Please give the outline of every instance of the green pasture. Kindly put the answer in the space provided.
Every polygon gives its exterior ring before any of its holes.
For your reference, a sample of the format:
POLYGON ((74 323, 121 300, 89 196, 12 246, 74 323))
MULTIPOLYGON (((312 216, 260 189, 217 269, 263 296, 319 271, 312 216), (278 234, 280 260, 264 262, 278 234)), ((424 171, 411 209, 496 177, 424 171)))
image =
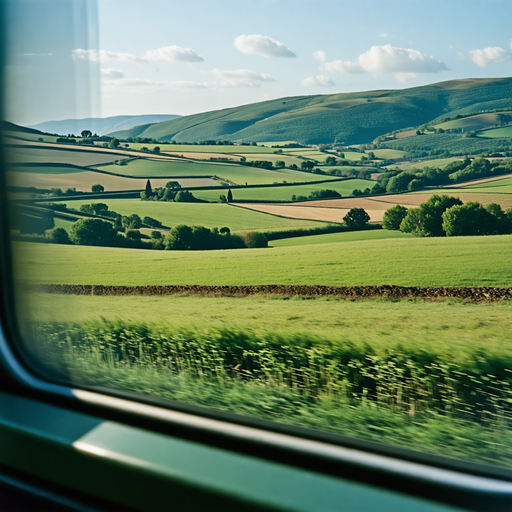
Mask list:
POLYGON ((64 228, 68 233, 70 229, 74 222, 74 221, 61 218, 55 216, 54 221, 54 227, 57 228, 64 228))
POLYGON ((50 147, 46 148, 28 145, 20 148, 9 148, 5 155, 8 162, 23 163, 41 162, 50 163, 64 163, 82 166, 90 166, 112 162, 121 158, 120 156, 112 153, 104 152, 96 152, 91 150, 55 149, 50 147))
MULTIPOLYGON (((315 174, 287 169, 268 170, 254 167, 211 162, 171 161, 162 161, 142 159, 129 161, 127 165, 120 166, 116 165, 102 166, 101 170, 133 177, 167 177, 171 179, 177 176, 217 176, 226 180, 242 185, 246 183, 250 185, 261 184, 282 183, 283 181, 300 182, 316 181, 322 178, 315 174)), ((330 179, 329 175, 324 179, 330 179)))
POLYGON ((328 297, 311 300, 298 300, 275 296, 250 296, 243 298, 188 295, 146 296, 81 296, 32 293, 23 294, 22 312, 25 320, 49 322, 85 321, 103 318, 109 321, 140 321, 167 325, 172 333, 179 329, 234 328, 263 333, 283 334, 298 333, 314 337, 321 336, 334 343, 346 340, 361 348, 367 343, 378 353, 383 353, 393 346, 402 345, 402 350, 416 351, 419 346, 425 351, 444 354, 460 361, 466 359, 468 353, 480 349, 488 355, 497 354, 512 356, 512 344, 503 343, 503 332, 512 332, 512 301, 495 304, 475 304, 453 300, 430 302, 422 300, 395 300, 377 299, 353 301, 328 297))
POLYGON ((289 166, 293 164, 297 165, 299 167, 304 160, 296 157, 285 154, 249 154, 244 154, 240 153, 240 155, 245 157, 247 162, 254 161, 263 160, 272 162, 273 164, 277 161, 284 161, 286 166, 289 166))
POLYGON ((57 136, 53 136, 40 134, 34 134, 25 132, 11 131, 4 131, 4 136, 8 138, 4 141, 7 143, 18 144, 22 143, 23 140, 33 142, 48 142, 52 143, 56 142, 57 136), (39 139, 43 139, 42 141, 39 139))
POLYGON ((145 147, 151 150, 156 146, 160 147, 161 152, 167 152, 176 154, 180 154, 186 152, 197 152, 234 154, 243 153, 270 153, 272 154, 275 149, 261 146, 239 145, 212 145, 190 144, 168 144, 158 143, 154 144, 148 143, 127 143, 129 149, 138 150, 145 147))
POLYGON ((398 163, 388 167, 393 168, 397 167, 404 170, 413 169, 422 169, 425 167, 436 167, 443 168, 451 162, 456 161, 462 160, 462 158, 453 157, 451 158, 444 158, 425 160, 423 160, 407 163, 402 164, 398 163))
POLYGON ((492 192, 512 193, 512 177, 508 178, 509 177, 498 180, 490 181, 483 183, 465 186, 460 188, 469 189, 491 189, 485 191, 492 192), (508 190, 508 192, 505 191, 508 190))
MULTIPOLYGON (((512 235, 479 237, 419 238, 373 240, 323 244, 320 251, 317 245, 214 251, 165 251, 42 244, 23 242, 14 242, 14 257, 16 277, 23 281, 47 283, 124 285, 200 284, 205 285, 301 284, 320 285, 379 285, 390 284, 408 286, 512 286, 512 267, 509 262, 512 251, 512 235)), ((235 225, 225 214, 231 207, 224 205, 206 205, 208 211, 203 210, 196 223, 211 226, 235 225), (212 220, 215 211, 221 211, 224 217, 212 220)), ((172 225, 179 224, 175 215, 172 225)), ((152 211, 157 220, 159 215, 152 211)))
MULTIPOLYGON (((308 196, 314 191, 318 191, 327 189, 336 191, 344 197, 349 196, 354 189, 364 189, 368 187, 372 187, 374 183, 368 180, 354 179, 339 181, 333 181, 315 184, 296 185, 273 187, 251 188, 232 189, 233 202, 240 200, 263 201, 292 201, 292 195, 308 196)), ((214 201, 218 200, 220 194, 226 195, 226 190, 199 190, 193 192, 195 196, 203 200, 214 201)), ((318 180, 323 177, 319 175, 316 175, 318 180)))
POLYGON ((343 232, 341 233, 330 233, 326 234, 297 237, 270 241, 268 246, 277 247, 282 247, 325 244, 327 243, 350 242, 368 240, 398 239, 407 238, 411 238, 414 236, 409 233, 403 233, 399 231, 393 231, 382 229, 376 229, 377 230, 343 232))
POLYGON ((78 210, 82 204, 89 204, 93 202, 101 202, 107 204, 111 210, 123 215, 138 214, 141 218, 148 216, 158 220, 167 226, 173 227, 181 224, 192 225, 200 225, 210 228, 228 226, 232 231, 249 230, 257 230, 262 231, 271 230, 292 229, 317 227, 325 224, 313 221, 290 219, 275 216, 242 208, 238 208, 227 204, 185 203, 171 202, 143 201, 139 199, 106 199, 102 200, 82 200, 66 201, 68 207, 78 210))
POLYGON ((502 112, 484 113, 452 120, 442 123, 434 125, 433 128, 452 129, 457 129, 462 128, 465 132, 473 130, 479 130, 485 128, 494 126, 499 123, 508 122, 512 121, 512 113, 509 111, 504 111, 502 112))
POLYGON ((12 172, 21 173, 53 174, 67 174, 80 172, 89 170, 87 169, 81 169, 76 167, 58 166, 54 166, 50 165, 46 166, 35 166, 28 164, 17 166, 8 166, 8 171, 12 172))
MULTIPOLYGON (((315 149, 295 148, 286 148, 282 150, 286 154, 303 157, 303 158, 315 160, 320 163, 323 163, 328 156, 332 156, 337 157, 337 153, 333 151, 325 152, 320 151, 315 149)), ((361 155, 360 152, 356 154, 361 155)))
POLYGON ((503 127, 487 130, 481 131, 477 133, 477 137, 488 138, 497 138, 512 137, 512 126, 503 127))
POLYGON ((376 150, 372 150, 376 157, 380 159, 390 159, 403 158, 406 154, 406 152, 398 150, 390 149, 374 149, 376 150))

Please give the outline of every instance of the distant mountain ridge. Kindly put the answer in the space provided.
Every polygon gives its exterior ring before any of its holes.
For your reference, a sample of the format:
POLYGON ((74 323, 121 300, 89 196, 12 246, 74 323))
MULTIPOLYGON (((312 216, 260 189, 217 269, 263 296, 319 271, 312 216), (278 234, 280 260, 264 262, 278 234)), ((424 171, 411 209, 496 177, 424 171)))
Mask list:
POLYGON ((401 90, 383 90, 325 95, 289 97, 187 116, 155 124, 136 126, 130 129, 107 132, 119 138, 140 137, 181 142, 197 142, 203 140, 230 140, 243 142, 284 141, 294 140, 306 144, 336 143, 345 144, 368 143, 380 135, 408 127, 421 125, 442 117, 478 111, 512 107, 512 78, 487 78, 455 80, 401 90))
POLYGON ((110 132, 122 130, 128 130, 139 125, 149 125, 153 123, 159 123, 181 117, 177 115, 154 114, 156 115, 142 115, 136 116, 124 115, 102 118, 71 119, 58 121, 49 121, 29 126, 30 128, 49 133, 55 133, 61 135, 73 134, 78 135, 84 130, 88 130, 101 136, 110 132))

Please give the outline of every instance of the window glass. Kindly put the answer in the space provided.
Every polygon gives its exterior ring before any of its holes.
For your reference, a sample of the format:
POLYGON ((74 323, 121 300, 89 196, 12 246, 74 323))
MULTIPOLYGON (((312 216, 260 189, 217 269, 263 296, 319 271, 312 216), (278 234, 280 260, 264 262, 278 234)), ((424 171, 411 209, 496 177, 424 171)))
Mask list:
POLYGON ((5 2, 7 41, 3 135, 18 320, 26 356, 41 375, 77 386, 98 385, 497 466, 512 467, 511 405, 512 401, 512 138, 510 2, 442 1, 421 2, 255 1, 135 2, 131 0, 65 1, 18 0, 5 2))

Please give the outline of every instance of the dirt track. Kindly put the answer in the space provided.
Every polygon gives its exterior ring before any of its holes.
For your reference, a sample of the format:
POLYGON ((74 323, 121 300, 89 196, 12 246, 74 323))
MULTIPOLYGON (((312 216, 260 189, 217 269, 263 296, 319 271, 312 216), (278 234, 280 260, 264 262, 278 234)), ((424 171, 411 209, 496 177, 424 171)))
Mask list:
POLYGON ((476 287, 409 287, 389 285, 375 286, 325 286, 303 285, 264 285, 242 286, 204 286, 196 285, 174 286, 123 286, 42 284, 33 286, 36 290, 48 293, 78 295, 112 296, 127 295, 150 296, 180 294, 193 294, 215 296, 226 296, 243 297, 253 295, 275 295, 292 296, 297 295, 310 298, 329 296, 354 299, 383 297, 393 299, 422 298, 432 300, 450 298, 458 298, 478 302, 492 302, 512 299, 512 288, 476 287))

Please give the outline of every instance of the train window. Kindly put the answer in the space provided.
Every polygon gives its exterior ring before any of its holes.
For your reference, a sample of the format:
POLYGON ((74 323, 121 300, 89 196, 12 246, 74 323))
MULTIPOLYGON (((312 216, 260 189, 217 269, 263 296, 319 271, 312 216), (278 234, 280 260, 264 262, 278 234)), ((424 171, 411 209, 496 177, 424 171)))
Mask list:
POLYGON ((362 2, 245 0, 238 2, 156 0, 147 4, 130 0, 4 1, 6 45, 3 144, 14 296, 5 303, 16 319, 16 351, 30 371, 47 382, 115 396, 315 439, 325 436, 333 443, 394 447, 410 458, 430 456, 440 464, 460 464, 482 474, 499 468, 505 476, 512 467, 512 273, 512 139, 510 2, 362 2))

